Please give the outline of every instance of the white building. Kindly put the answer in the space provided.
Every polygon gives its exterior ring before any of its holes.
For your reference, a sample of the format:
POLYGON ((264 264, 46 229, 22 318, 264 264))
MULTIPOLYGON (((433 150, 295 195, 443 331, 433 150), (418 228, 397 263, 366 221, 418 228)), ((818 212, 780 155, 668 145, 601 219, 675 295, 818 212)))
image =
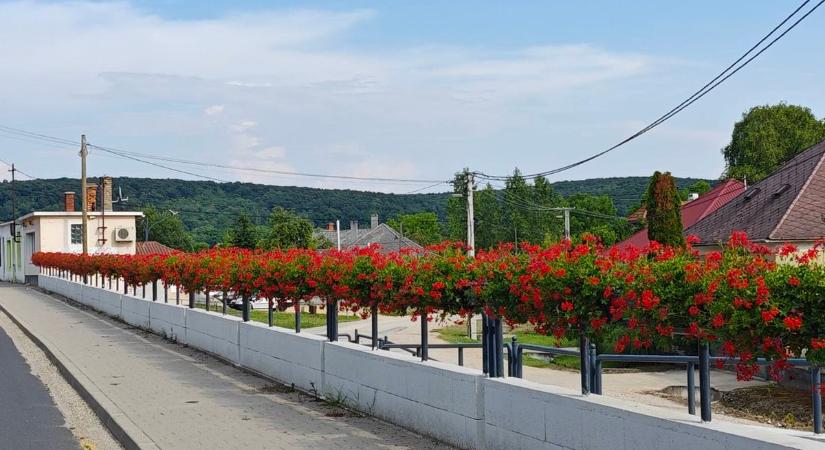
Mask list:
MULTIPOLYGON (((82 253, 83 242, 82 212, 75 210, 75 194, 67 191, 64 195, 64 211, 48 212, 33 212, 19 218, 15 221, 0 224, 0 278, 4 281, 24 282, 35 280, 39 270, 31 264, 32 254, 39 252, 57 252, 82 253), (16 240, 12 235, 12 228, 16 228, 16 240)), ((89 206, 87 231, 88 253, 93 254, 136 254, 136 219, 143 216, 143 212, 112 212, 111 193, 111 178, 104 178, 102 209, 97 208, 97 186, 91 186, 87 192, 89 206)))

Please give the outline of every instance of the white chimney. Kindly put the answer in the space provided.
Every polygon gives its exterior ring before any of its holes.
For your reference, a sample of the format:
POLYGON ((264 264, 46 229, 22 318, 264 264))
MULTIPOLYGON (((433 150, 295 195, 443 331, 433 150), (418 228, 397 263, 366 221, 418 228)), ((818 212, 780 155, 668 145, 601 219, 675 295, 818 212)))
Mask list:
POLYGON ((374 229, 378 227, 379 225, 379 218, 378 214, 372 214, 371 217, 371 229, 374 229))
POLYGON ((690 193, 688 197, 688 202, 695 200, 699 198, 699 194, 697 193, 690 193))

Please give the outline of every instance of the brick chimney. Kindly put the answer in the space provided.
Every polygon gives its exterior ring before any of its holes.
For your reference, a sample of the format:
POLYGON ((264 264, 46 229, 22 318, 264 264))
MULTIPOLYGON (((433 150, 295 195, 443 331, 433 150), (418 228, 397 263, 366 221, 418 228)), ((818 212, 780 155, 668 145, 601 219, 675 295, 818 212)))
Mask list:
POLYGON ((75 192, 68 191, 64 193, 64 212, 75 212, 75 192))
POLYGON ((378 227, 379 225, 379 218, 378 214, 372 214, 371 217, 371 229, 374 229, 378 227))
POLYGON ((87 187, 86 195, 87 207, 87 212, 92 212, 97 211, 97 186, 92 185, 87 187))
POLYGON ((109 176, 103 176, 102 187, 103 190, 102 195, 102 207, 103 211, 108 212, 113 211, 112 194, 112 178, 109 176))
POLYGON ((335 224, 331 222, 329 222, 327 226, 327 231, 335 231, 335 224))

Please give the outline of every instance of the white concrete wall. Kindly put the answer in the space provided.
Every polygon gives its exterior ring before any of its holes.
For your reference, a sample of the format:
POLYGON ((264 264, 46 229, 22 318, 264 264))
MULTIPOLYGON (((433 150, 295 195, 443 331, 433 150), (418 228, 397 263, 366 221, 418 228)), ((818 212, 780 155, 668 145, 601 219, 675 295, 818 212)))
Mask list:
MULTIPOLYGON (((127 295, 121 295, 121 316, 124 322, 143 329, 150 329, 150 304, 153 302, 127 295)), ((97 288, 93 288, 91 289, 101 290, 97 288)))
POLYGON ((162 300, 155 302, 149 302, 150 319, 148 328, 153 332, 176 342, 185 343, 186 331, 186 314, 187 308, 176 305, 163 303, 162 300))
POLYGON ((704 424, 680 408, 663 409, 634 404, 624 400, 600 396, 584 397, 576 392, 516 379, 487 379, 479 371, 437 362, 424 362, 405 354, 374 350, 356 344, 326 342, 322 337, 281 328, 268 328, 265 324, 241 322, 239 318, 139 298, 42 275, 39 281, 42 288, 77 300, 135 325, 216 355, 241 366, 308 391, 341 401, 358 410, 460 447, 472 449, 669 449, 735 450, 743 449, 824 448, 825 440, 813 438, 813 433, 743 425, 720 421, 704 424))
POLYGON ((585 397, 578 393, 553 386, 542 385, 519 379, 505 379, 484 379, 484 403, 485 439, 489 448, 536 449, 615 449, 620 450, 675 449, 765 449, 814 448, 824 445, 825 441, 806 443, 800 436, 812 434, 763 427, 749 426, 718 421, 703 425, 681 408, 665 409, 630 403, 619 399, 593 395, 585 397))
POLYGON ((325 340, 323 337, 305 333, 296 335, 292 330, 278 327, 268 328, 266 324, 254 322, 240 322, 240 365, 274 378, 285 381, 307 391, 316 391, 323 395, 324 347, 325 340))
POLYGON ((218 313, 192 309, 186 309, 186 325, 185 344, 198 348, 217 355, 236 364, 240 364, 239 325, 242 319, 232 316, 224 316, 218 313))
POLYGON ((328 343, 324 347, 324 391, 327 396, 341 401, 357 409, 408 428, 420 431, 463 448, 483 448, 480 434, 483 430, 482 376, 478 371, 436 362, 422 362, 418 359, 408 355, 383 351, 374 351, 367 347, 350 343, 328 343))

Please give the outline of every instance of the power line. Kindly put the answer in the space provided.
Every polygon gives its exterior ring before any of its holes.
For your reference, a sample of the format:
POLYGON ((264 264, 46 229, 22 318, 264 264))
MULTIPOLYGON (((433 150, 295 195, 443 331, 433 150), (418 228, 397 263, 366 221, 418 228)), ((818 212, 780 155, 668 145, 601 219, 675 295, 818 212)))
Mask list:
MULTIPOLYGON (((668 120, 703 97, 750 63, 772 46, 823 4, 825 0, 821 0, 811 9, 755 54, 731 71, 733 67, 744 59, 757 48, 800 11, 810 0, 805 1, 746 52, 710 81, 678 105, 645 127, 629 137, 610 147, 589 157, 573 163, 555 169, 523 176, 527 179, 536 178, 562 172, 584 164, 600 157, 620 147, 644 134, 668 120)), ((479 172, 480 177, 493 180, 501 180, 507 177, 499 176, 491 176, 479 172)))
MULTIPOLYGON (((402 183, 437 183, 430 187, 450 181, 446 180, 398 178, 386 177, 366 177, 332 174, 311 173, 258 168, 183 159, 122 150, 95 144, 89 144, 89 146, 107 153, 169 170, 215 181, 224 182, 228 181, 205 175, 184 170, 153 162, 147 160, 161 161, 206 167, 290 176, 341 180, 346 181, 369 182, 402 183)), ((0 125, 0 132, 7 134, 0 136, 41 141, 57 144, 76 147, 80 144, 74 141, 12 127, 0 125)))

